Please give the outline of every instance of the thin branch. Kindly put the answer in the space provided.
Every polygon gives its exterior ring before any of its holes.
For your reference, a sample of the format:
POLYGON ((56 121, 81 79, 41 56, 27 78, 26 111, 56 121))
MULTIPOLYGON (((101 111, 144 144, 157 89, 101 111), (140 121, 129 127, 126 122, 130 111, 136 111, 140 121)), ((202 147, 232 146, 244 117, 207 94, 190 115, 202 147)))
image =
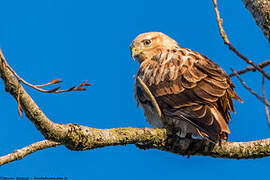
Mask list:
POLYGON ((20 117, 22 117, 22 112, 23 112, 22 108, 20 104, 20 91, 21 85, 19 79, 18 81, 18 92, 17 99, 16 99, 18 104, 18 108, 17 109, 20 117))
MULTIPOLYGON (((255 72, 257 70, 253 67, 249 66, 245 67, 247 68, 237 71, 237 75, 238 73, 240 75, 248 72, 251 71, 255 72)), ((270 66, 270 60, 267 60, 263 62, 258 65, 259 67, 263 69, 264 68, 268 66, 269 64, 270 66)), ((235 75, 236 74, 232 73, 228 76, 232 77, 235 76, 235 75)))
POLYGON ((247 58, 242 54, 230 43, 226 34, 222 26, 222 24, 223 20, 220 17, 220 16, 217 4, 217 0, 212 0, 214 5, 214 9, 216 14, 217 24, 218 22, 219 31, 221 36, 224 41, 224 44, 228 45, 229 49, 233 51, 235 54, 246 62, 251 65, 257 70, 261 73, 269 80, 270 80, 270 75, 268 74, 264 71, 252 61, 247 58))
MULTIPOLYGON (((263 98, 265 102, 268 102, 266 97, 264 83, 265 85, 264 79, 264 75, 262 78, 262 90, 263 98)), ((264 106, 267 120, 268 124, 269 128, 270 126, 270 122, 269 111, 267 105, 264 106)))
POLYGON ((50 85, 57 84, 63 82, 63 81, 59 79, 55 79, 49 82, 49 83, 38 85, 34 85, 26 81, 17 74, 8 64, 3 54, 1 48, 0 50, 0 55, 2 58, 2 63, 4 63, 9 69, 17 79, 17 80, 30 87, 38 91, 45 93, 60 93, 74 91, 82 91, 86 90, 86 89, 82 87, 90 86, 92 85, 86 82, 88 81, 83 81, 78 87, 74 86, 68 89, 64 90, 58 90, 62 87, 60 86, 59 86, 55 88, 48 90, 42 89, 41 87, 49 86, 50 85))
POLYGON ((240 75, 238 74, 237 73, 234 69, 231 68, 231 69, 233 73, 234 74, 235 74, 237 78, 246 89, 258 99, 264 104, 269 107, 270 107, 270 104, 266 101, 253 90, 247 86, 245 82, 241 79, 240 75))
POLYGON ((41 150, 52 147, 56 147, 56 146, 60 145, 60 143, 48 140, 42 140, 44 141, 37 142, 23 148, 22 149, 18 149, 11 153, 0 157, 0 166, 14 161, 19 160, 30 154, 35 152, 41 150))

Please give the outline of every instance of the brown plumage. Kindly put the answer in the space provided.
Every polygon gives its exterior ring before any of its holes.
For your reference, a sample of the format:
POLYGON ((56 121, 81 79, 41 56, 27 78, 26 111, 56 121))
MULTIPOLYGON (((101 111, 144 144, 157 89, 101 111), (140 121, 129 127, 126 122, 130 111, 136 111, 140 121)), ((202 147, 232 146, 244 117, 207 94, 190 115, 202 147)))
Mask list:
POLYGON ((230 131, 227 124, 231 119, 230 112, 234 112, 233 98, 243 102, 237 95, 234 90, 234 86, 229 77, 219 66, 203 55, 189 49, 184 48, 180 48, 176 41, 164 34, 159 32, 151 32, 138 35, 130 46, 133 58, 135 57, 140 64, 137 74, 149 89, 157 102, 162 114, 161 118, 157 112, 150 97, 145 93, 144 89, 138 81, 135 82, 135 96, 137 103, 143 107, 146 118, 148 122, 155 127, 160 128, 166 128, 169 132, 177 134, 181 137, 192 136, 205 138, 213 142, 217 142, 220 140, 227 140, 227 135, 230 131))

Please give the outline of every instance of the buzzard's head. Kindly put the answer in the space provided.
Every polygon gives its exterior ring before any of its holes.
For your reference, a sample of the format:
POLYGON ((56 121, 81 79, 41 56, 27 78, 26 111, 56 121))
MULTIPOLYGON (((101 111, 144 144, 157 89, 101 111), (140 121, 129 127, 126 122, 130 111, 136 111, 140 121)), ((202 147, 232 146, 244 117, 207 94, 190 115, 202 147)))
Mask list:
POLYGON ((130 45, 132 59, 133 57, 134 61, 136 57, 140 64, 142 62, 146 59, 151 58, 159 53, 164 51, 165 50, 170 50, 175 48, 179 48, 179 46, 177 42, 168 36, 160 32, 147 32, 149 33, 144 33, 137 36, 130 45))

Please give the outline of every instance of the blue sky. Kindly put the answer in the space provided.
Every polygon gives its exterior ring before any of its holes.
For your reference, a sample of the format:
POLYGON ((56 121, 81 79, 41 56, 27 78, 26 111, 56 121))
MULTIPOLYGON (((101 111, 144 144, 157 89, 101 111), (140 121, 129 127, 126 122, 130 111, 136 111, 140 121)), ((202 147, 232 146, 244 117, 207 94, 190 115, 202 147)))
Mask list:
MULTIPOLYGON (((87 91, 62 94, 43 94, 26 87, 28 91, 48 117, 57 123, 77 123, 88 126, 98 128, 137 127, 150 127, 144 118, 142 109, 137 109, 133 91, 133 77, 139 65, 130 58, 129 44, 140 33, 151 31, 160 31, 169 35, 179 42, 180 46, 192 49, 204 54, 221 66, 226 72, 230 73, 230 67, 237 69, 245 68, 246 64, 232 53, 223 43, 218 33, 212 1, 170 1, 152 0, 122 1, 44 0, 8 1, 0 0, 1 7, 0 40, 0 45, 10 65, 25 79, 36 84, 47 82, 56 78, 64 79, 63 87, 67 88, 86 80, 94 85, 87 91)), ((63 147, 51 148, 32 154, 21 160, 0 167, 0 176, 8 176, 12 177, 21 176, 31 177, 38 176, 65 176, 71 179, 160 179, 190 179, 205 178, 231 179, 241 178, 250 179, 268 179, 269 158, 250 160, 231 160, 194 156, 189 159, 174 154, 153 150, 144 151, 138 149, 133 145, 128 145, 124 147, 108 147, 89 151, 73 152, 63 147)), ((256 24, 254 20, 241 1, 228 0, 219 2, 219 6, 224 22, 224 27, 231 42, 245 55, 256 62, 260 62, 269 58, 269 44, 256 24)), ((19 118, 17 111, 17 105, 13 98, 4 91, 4 87, 1 81, 0 86, 0 109, 2 122, 0 133, 0 155, 6 154, 35 142, 44 139, 26 117, 19 118)), ((229 141, 246 141, 270 137, 270 130, 267 125, 263 105, 243 88, 237 80, 233 78, 237 92, 245 102, 244 104, 236 103, 237 112, 233 117, 233 121, 230 125, 231 133, 229 141)), ((254 73, 250 73, 242 76, 249 86, 260 93, 261 89, 261 75, 254 73)), ((265 88, 270 88, 268 83, 265 88)))

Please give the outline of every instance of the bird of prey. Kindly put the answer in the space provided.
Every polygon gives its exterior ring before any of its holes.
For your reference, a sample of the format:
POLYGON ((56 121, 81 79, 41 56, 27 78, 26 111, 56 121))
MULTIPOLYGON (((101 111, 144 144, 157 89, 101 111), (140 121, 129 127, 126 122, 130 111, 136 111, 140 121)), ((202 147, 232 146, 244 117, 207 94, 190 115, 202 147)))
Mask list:
POLYGON ((243 102, 234 90, 235 87, 231 81, 229 76, 215 63, 202 54, 186 48, 181 48, 175 40, 160 32, 149 32, 138 35, 133 41, 130 46, 131 52, 131 56, 138 61, 140 65, 136 76, 135 89, 135 98, 138 104, 143 107, 144 113, 147 120, 150 124, 156 128, 166 128, 168 132, 175 134, 182 138, 188 138, 197 137, 209 140, 211 142, 216 143, 222 140, 226 140, 230 131, 227 124, 231 121, 230 112, 234 112, 233 98, 241 102, 243 102))

